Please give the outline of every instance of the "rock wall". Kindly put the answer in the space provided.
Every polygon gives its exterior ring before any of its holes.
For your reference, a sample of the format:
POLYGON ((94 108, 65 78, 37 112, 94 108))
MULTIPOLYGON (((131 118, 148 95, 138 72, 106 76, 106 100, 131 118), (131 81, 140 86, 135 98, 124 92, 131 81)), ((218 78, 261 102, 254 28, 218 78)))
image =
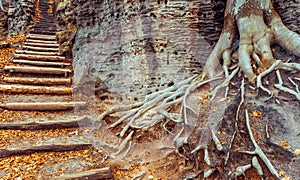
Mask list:
POLYGON ((133 1, 135 0, 125 1, 95 0, 87 2, 78 0, 72 1, 63 1, 57 6, 58 20, 61 24, 71 24, 75 22, 77 29, 77 33, 73 49, 74 63, 74 82, 76 85, 81 84, 93 77, 101 80, 110 91, 128 96, 133 99, 138 100, 147 94, 162 89, 196 73, 199 73, 207 58, 211 49, 212 42, 217 39, 218 33, 221 29, 222 23, 222 16, 216 16, 213 7, 220 1, 201 1, 197 0, 191 1, 186 0, 178 1, 133 1), (215 21, 211 26, 199 24, 200 20, 205 21, 205 18, 210 18, 211 21, 215 21), (203 16, 199 13, 200 7, 204 7, 205 11, 210 11, 207 16, 203 16), (221 21, 215 20, 221 17, 221 21), (206 34, 215 35, 210 37, 206 34), (61 15, 63 13, 69 16, 61 15))
POLYGON ((8 28, 8 35, 22 34, 26 33, 29 29, 29 25, 34 23, 33 19, 34 17, 34 8, 35 0, 12 0, 9 5, 7 22, 8 28))
MULTIPOLYGON (((87 81, 97 81, 101 83, 111 92, 127 95, 132 99, 139 100, 145 95, 171 85, 178 81, 194 74, 200 72, 211 50, 218 38, 222 28, 225 5, 226 0, 180 0, 176 1, 160 0, 126 0, 128 1, 96 0, 87 1, 79 0, 61 0, 57 7, 57 21, 61 29, 62 39, 67 39, 71 40, 75 31, 77 31, 76 37, 72 40, 74 64, 74 85, 85 85, 87 81)), ((299 31, 299 16, 290 16, 289 13, 300 15, 296 7, 300 4, 290 1, 276 0, 274 3, 277 10, 284 15, 283 19, 289 28, 295 31, 299 31), (285 13, 286 9, 290 9, 288 14, 285 13)))
POLYGON ((8 10, 9 5, 9 1, 7 0, 2 0, 2 6, 4 10, 5 11, 0 10, 0 33, 1 35, 0 40, 2 40, 6 38, 7 34, 7 12, 4 12, 8 10))

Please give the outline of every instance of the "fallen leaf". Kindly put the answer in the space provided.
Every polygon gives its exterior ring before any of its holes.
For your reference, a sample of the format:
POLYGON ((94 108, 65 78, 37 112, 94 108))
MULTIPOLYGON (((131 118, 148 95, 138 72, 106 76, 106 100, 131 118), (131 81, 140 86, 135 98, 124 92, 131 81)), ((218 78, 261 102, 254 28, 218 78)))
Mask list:
POLYGON ((300 149, 296 149, 294 152, 296 153, 294 154, 300 155, 300 149))
POLYGON ((291 149, 291 146, 287 145, 288 140, 283 140, 279 142, 279 145, 283 147, 284 149, 289 150, 291 149))
POLYGON ((279 176, 284 176, 285 174, 285 172, 283 171, 279 171, 279 176))
POLYGON ((262 115, 262 112, 258 111, 253 111, 252 115, 253 113, 253 116, 258 117, 256 116, 262 115))

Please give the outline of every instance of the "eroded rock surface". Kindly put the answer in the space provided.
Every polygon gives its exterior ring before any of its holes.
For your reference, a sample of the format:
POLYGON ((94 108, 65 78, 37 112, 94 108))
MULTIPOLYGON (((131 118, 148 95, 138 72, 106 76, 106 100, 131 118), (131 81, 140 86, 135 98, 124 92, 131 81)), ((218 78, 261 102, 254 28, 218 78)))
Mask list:
POLYGON ((14 1, 10 1, 10 2, 7 15, 8 17, 7 21, 8 27, 8 35, 23 34, 29 29, 29 25, 34 23, 33 19, 34 17, 34 8, 35 0, 18 0, 14 1))

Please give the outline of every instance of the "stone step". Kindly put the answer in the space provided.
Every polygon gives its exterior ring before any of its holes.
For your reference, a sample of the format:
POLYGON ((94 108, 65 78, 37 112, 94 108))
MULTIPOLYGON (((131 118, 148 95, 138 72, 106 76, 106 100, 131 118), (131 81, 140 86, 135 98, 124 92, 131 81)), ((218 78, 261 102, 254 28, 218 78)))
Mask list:
POLYGON ((35 153, 42 152, 56 152, 73 151, 78 150, 87 149, 92 147, 92 144, 88 143, 79 143, 69 144, 63 143, 59 144, 58 143, 54 144, 36 145, 35 146, 27 147, 11 147, 1 148, 0 151, 0 158, 9 157, 17 155, 22 155, 35 153))
POLYGON ((14 59, 22 59, 31 60, 46 61, 64 61, 65 59, 65 57, 61 56, 46 56, 38 55, 22 54, 14 54, 14 59))
POLYGON ((60 87, 46 86, 20 85, 0 85, 0 92, 7 93, 19 93, 38 94, 54 94, 58 95, 71 94, 72 92, 72 88, 70 87, 60 87))
MULTIPOLYGON (((82 101, 83 102, 22 102, 8 103, 4 103, 0 104, 0 107, 4 109, 10 110, 27 111, 57 111, 68 110, 76 108, 82 109, 87 107, 87 103, 82 101)), ((66 122, 64 121, 59 121, 61 122, 66 122)), ((58 121, 54 121, 57 122, 59 122, 58 121)), ((54 123, 53 121, 52 124, 54 123)))
POLYGON ((58 75, 62 74, 65 75, 72 72, 72 70, 63 68, 59 68, 45 67, 40 67, 22 66, 5 66, 4 69, 6 71, 8 71, 12 73, 22 73, 39 74, 49 74, 54 75, 52 74, 58 75))
POLYGON ((52 62, 42 61, 38 61, 32 60, 34 61, 29 60, 13 59, 13 63, 28 64, 28 65, 39 66, 58 66, 60 67, 67 66, 71 65, 71 63, 57 62, 52 62))
POLYGON ((21 84, 34 85, 70 85, 72 81, 72 79, 70 78, 45 78, 27 77, 4 77, 3 80, 4 82, 9 83, 21 84))
POLYGON ((36 51, 22 50, 16 50, 16 54, 25 54, 36 55, 51 56, 57 56, 60 54, 57 52, 46 52, 36 51))
POLYGON ((58 48, 59 46, 59 44, 51 43, 50 44, 44 43, 39 43, 29 42, 25 42, 24 44, 25 46, 40 47, 54 48, 58 48))

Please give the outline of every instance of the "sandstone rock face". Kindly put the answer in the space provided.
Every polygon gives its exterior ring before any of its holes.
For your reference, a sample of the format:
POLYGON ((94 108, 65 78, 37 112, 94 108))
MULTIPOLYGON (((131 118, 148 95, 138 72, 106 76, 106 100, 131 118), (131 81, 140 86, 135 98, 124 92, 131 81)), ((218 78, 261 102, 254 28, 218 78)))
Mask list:
POLYGON ((2 0, 2 4, 3 8, 5 11, 1 11, 0 9, 0 32, 1 36, 0 39, 4 39, 6 37, 7 33, 7 12, 4 12, 8 10, 9 5, 9 1, 7 0, 2 0))
MULTIPOLYGON (((74 41, 73 52, 75 73, 74 78, 75 85, 84 84, 84 82, 95 78, 103 82, 110 91, 130 96, 133 99, 139 100, 147 94, 165 88, 170 85, 193 74, 201 72, 201 68, 204 64, 213 46, 218 39, 223 23, 223 16, 226 0, 192 0, 170 1, 166 0, 150 1, 136 1, 132 0, 126 1, 93 0, 88 2, 79 0, 70 1, 64 0, 57 5, 57 21, 61 29, 62 35, 71 34, 67 37, 72 38, 72 34, 77 28, 77 33, 74 41)), ((276 9, 284 15, 283 19, 289 28, 299 33, 299 11, 297 7, 299 4, 290 1, 276 0, 274 4, 276 9), (295 14, 295 16, 289 16, 290 13, 295 14)))
POLYGON ((8 12, 8 17, 7 21, 8 25, 8 35, 20 34, 24 34, 27 30, 28 26, 33 23, 34 10, 34 6, 35 0, 15 0, 10 2, 8 12))
POLYGON ((127 95, 136 100, 139 100, 147 94, 159 90, 175 83, 193 74, 201 72, 201 68, 204 64, 210 52, 212 41, 218 38, 216 32, 212 39, 206 34, 213 34, 212 30, 221 30, 221 21, 216 21, 212 8, 211 1, 204 2, 196 1, 110 1, 98 1, 94 0, 89 2, 77 1, 73 1, 69 3, 65 1, 57 8, 59 13, 64 12, 70 16, 58 18, 58 22, 64 19, 68 21, 76 20, 77 34, 73 50, 74 54, 75 84, 80 84, 86 80, 87 76, 93 76, 100 79, 106 84, 110 91, 127 95), (208 23, 215 21, 206 29, 199 23, 201 18, 206 18, 199 14, 200 7, 206 11, 212 11, 208 15, 211 21, 204 23, 208 23))

